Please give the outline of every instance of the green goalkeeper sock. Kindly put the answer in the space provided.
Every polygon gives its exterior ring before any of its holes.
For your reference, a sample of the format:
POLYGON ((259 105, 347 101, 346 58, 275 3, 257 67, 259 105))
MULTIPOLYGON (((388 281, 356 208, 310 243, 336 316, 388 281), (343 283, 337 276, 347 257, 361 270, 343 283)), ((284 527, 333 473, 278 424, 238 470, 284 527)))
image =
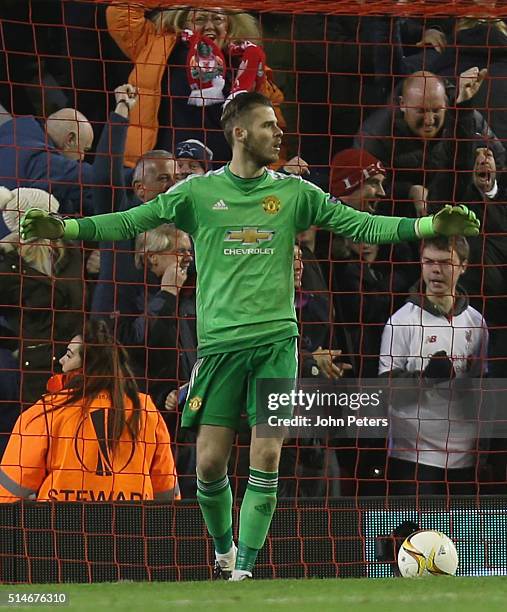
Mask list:
POLYGON ((228 553, 232 546, 232 493, 227 474, 224 477, 212 482, 204 482, 197 478, 197 499, 209 533, 213 537, 216 552, 220 554, 224 554, 228 553))
POLYGON ((250 474, 244 498, 241 507, 238 553, 236 561, 236 569, 251 572, 256 560, 259 551, 264 545, 276 506, 278 481, 278 472, 266 472, 250 468, 250 474))

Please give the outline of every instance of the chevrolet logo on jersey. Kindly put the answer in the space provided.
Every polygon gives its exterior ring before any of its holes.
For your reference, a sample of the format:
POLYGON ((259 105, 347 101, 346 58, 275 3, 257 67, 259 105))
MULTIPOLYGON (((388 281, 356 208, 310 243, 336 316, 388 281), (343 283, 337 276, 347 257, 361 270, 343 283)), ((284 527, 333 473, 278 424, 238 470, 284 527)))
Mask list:
POLYGON ((260 230, 254 227, 247 227, 240 230, 227 230, 227 235, 224 241, 231 242, 241 242, 241 244, 249 246, 272 240, 272 239, 275 234, 275 230, 260 230))

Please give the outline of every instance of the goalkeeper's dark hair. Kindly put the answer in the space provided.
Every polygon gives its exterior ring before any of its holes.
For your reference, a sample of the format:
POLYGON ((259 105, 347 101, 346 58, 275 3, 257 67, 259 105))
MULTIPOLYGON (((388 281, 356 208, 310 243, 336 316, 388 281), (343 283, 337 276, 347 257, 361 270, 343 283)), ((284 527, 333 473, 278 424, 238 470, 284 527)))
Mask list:
POLYGON ((443 236, 438 236, 433 238, 425 239, 421 244, 421 254, 425 247, 431 246, 439 250, 451 252, 455 250, 461 263, 469 258, 470 250, 469 244, 467 240, 464 236, 453 236, 449 237, 443 236))
POLYGON ((257 92, 245 92, 236 95, 231 101, 227 103, 223 111, 221 119, 221 123, 226 140, 232 149, 233 144, 233 130, 235 126, 246 115, 257 106, 264 106, 273 108, 271 101, 265 96, 257 92))

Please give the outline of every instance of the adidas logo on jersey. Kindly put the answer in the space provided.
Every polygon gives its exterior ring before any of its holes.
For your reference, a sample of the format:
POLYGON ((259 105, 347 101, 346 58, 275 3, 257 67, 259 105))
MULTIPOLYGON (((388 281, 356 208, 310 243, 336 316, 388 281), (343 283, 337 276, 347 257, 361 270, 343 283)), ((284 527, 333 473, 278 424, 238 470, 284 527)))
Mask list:
POLYGON ((227 205, 224 201, 225 200, 221 199, 217 201, 212 207, 213 210, 228 210, 228 206, 227 205))

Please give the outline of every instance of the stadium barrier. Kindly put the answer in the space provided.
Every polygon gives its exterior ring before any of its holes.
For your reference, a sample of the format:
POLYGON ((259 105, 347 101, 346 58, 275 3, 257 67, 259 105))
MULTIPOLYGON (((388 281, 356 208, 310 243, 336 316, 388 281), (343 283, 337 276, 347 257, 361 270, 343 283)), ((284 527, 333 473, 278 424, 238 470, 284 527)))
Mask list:
MULTIPOLYGON (((91 583, 123 580, 148 581, 205 580, 211 577, 213 550, 197 505, 185 501, 177 505, 117 503, 28 503, 0 506, 0 582, 5 583, 91 583)), ((425 528, 438 529, 448 534, 455 542, 460 560, 458 575, 465 576, 506 574, 507 570, 507 497, 503 496, 445 498, 439 497, 399 498, 341 498, 322 500, 280 500, 267 544, 261 552, 256 572, 257 578, 350 577, 384 577, 392 575, 391 563, 375 560, 379 543, 392 541, 390 534, 400 523, 410 520, 425 528)))

